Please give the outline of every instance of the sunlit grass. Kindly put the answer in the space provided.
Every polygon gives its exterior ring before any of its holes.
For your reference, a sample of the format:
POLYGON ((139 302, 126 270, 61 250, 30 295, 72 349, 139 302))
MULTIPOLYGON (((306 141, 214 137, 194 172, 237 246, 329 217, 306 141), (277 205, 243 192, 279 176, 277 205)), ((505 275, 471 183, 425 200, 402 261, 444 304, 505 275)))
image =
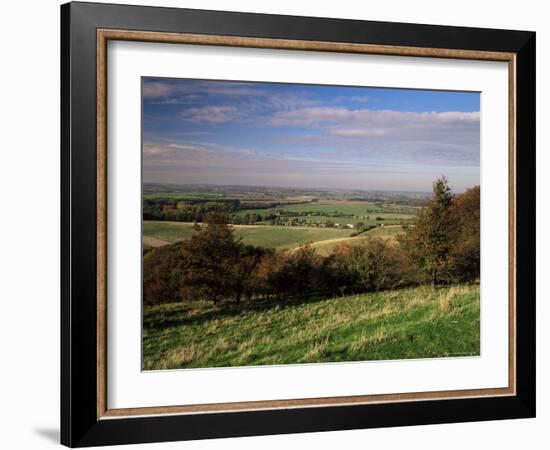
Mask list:
POLYGON ((349 361, 379 360, 479 355, 480 342, 479 285, 461 285, 447 288, 435 289, 423 287, 288 304, 258 303, 228 304, 219 308, 203 302, 145 307, 144 314, 143 348, 145 369, 165 369, 349 361))

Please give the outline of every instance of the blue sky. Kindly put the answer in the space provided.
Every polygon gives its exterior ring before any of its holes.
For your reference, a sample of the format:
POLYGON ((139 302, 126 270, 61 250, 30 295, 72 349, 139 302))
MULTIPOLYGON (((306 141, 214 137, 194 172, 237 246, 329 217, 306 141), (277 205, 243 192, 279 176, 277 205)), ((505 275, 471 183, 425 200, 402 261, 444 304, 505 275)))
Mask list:
POLYGON ((342 189, 430 191, 433 179, 446 174, 457 193, 479 183, 480 137, 480 93, 268 83, 175 79, 143 78, 143 177, 145 182, 191 184, 244 185, 342 189))

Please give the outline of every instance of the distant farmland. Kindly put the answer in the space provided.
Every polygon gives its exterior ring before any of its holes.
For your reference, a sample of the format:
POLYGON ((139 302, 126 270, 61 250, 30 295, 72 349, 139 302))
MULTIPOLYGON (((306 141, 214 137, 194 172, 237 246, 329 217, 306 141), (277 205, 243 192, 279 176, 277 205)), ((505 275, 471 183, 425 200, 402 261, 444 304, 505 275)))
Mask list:
MULTIPOLYGON (((279 250, 296 248, 309 243, 321 255, 326 256, 332 252, 338 245, 352 243, 359 243, 368 237, 377 237, 393 241, 404 229, 399 225, 392 225, 374 228, 353 238, 353 230, 330 228, 296 227, 260 225, 233 225, 236 237, 242 238, 245 244, 275 248, 279 250)), ((145 248, 162 246, 188 238, 193 234, 195 224, 180 222, 156 221, 144 221, 143 226, 143 239, 145 248)))
POLYGON ((394 205, 389 205, 379 206, 372 202, 360 201, 332 200, 323 200, 318 202, 312 202, 293 205, 285 205, 274 208, 262 209, 243 209, 237 212, 237 215, 242 216, 249 214, 257 214, 264 216, 267 214, 273 214, 284 215, 288 220, 299 219, 309 223, 314 222, 325 223, 330 221, 342 224, 351 224, 355 225, 361 223, 368 225, 374 225, 382 223, 389 224, 409 223, 416 214, 417 210, 410 207, 398 207, 394 205))
MULTIPOLYGON (((340 238, 349 238, 354 230, 346 229, 303 227, 294 227, 259 225, 232 225, 235 229, 235 236, 243 239, 243 243, 253 245, 281 249, 291 249, 305 244, 309 242, 314 242, 340 238)), ((194 231, 194 223, 158 221, 143 221, 143 234, 145 246, 157 246, 182 240, 191 236, 194 231)))

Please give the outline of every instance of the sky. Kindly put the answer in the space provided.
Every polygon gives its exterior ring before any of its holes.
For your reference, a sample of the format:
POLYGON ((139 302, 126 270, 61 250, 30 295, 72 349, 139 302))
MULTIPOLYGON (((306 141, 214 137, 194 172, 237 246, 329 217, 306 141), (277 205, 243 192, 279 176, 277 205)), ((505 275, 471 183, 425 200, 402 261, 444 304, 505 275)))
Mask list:
POLYGON ((143 109, 143 181, 160 183, 233 185, 334 189, 380 190, 429 192, 435 178, 445 174, 456 193, 479 183, 480 145, 480 93, 465 92, 252 82, 176 79, 142 78, 143 109))

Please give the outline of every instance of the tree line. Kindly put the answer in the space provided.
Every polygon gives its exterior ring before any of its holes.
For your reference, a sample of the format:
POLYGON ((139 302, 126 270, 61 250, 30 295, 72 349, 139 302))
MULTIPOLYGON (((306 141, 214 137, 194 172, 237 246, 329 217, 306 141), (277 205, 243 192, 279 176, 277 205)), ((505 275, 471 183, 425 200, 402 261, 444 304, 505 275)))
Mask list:
POLYGON ((281 201, 263 202, 246 201, 242 202, 238 199, 184 199, 186 200, 157 197, 143 199, 142 211, 144 220, 199 222, 205 221, 206 215, 211 212, 221 212, 225 214, 228 223, 237 224, 251 224, 262 221, 269 221, 277 219, 281 215, 297 215, 301 213, 292 213, 282 210, 277 214, 268 210, 287 205, 293 206, 312 202, 310 201, 302 203, 281 201), (242 215, 242 210, 250 210, 242 215))
POLYGON ((143 220, 165 220, 195 222, 202 222, 208 213, 212 211, 222 212, 228 214, 240 208, 240 201, 237 199, 212 201, 210 200, 196 200, 180 201, 171 199, 157 198, 147 198, 143 200, 143 220))
POLYGON ((234 230, 228 224, 227 214, 221 211, 210 211, 205 214, 203 226, 198 227, 190 238, 175 244, 149 250, 143 258, 143 298, 146 305, 203 299, 218 304, 227 301, 241 302, 267 298, 282 301, 294 298, 305 298, 315 295, 332 296, 390 289, 419 284, 437 285, 473 281, 479 278, 479 209, 479 185, 459 195, 453 195, 445 177, 434 182, 432 198, 427 206, 420 211, 411 225, 404 226, 404 232, 394 241, 367 237, 358 244, 341 244, 328 256, 320 256, 310 244, 291 250, 280 251, 245 244, 234 236, 234 230))

